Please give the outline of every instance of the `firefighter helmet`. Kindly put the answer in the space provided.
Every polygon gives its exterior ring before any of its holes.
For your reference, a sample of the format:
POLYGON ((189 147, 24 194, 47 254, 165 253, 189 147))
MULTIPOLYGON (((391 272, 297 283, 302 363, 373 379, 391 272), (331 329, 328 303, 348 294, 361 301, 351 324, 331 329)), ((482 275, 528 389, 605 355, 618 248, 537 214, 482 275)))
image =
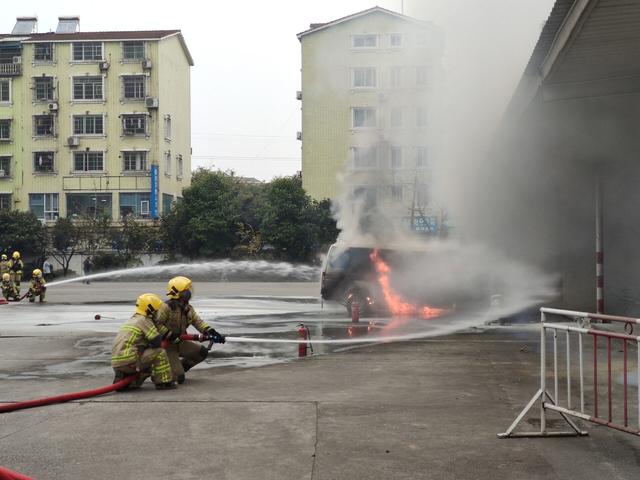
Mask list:
POLYGON ((4 261, 6 261, 8 258, 6 254, 2 254, 1 256, 1 260, 4 261))
POLYGON ((8 273, 4 273, 2 276, 2 281, 6 282, 10 281, 10 274, 8 273))
POLYGON ((32 273, 32 276, 38 278, 42 277, 42 271, 39 269, 34 269, 32 273))
POLYGON ((18 251, 14 251, 12 255, 12 258, 16 260, 20 258, 20 253, 18 251))
POLYGON ((163 303, 161 298, 157 295, 152 293, 147 293, 140 295, 137 299, 136 304, 136 308, 135 313, 146 316, 151 316, 159 309, 161 304, 163 303))
POLYGON ((173 299, 183 299, 188 296, 187 301, 192 294, 192 282, 189 278, 182 276, 178 276, 173 278, 168 282, 167 291, 167 296, 173 299))

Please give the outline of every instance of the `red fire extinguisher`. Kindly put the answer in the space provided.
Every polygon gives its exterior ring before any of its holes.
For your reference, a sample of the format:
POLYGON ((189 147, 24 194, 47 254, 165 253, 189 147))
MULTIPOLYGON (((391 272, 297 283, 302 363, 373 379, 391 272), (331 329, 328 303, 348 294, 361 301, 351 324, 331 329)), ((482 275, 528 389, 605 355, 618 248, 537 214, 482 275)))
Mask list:
POLYGON ((310 350, 312 354, 313 352, 312 346, 306 341, 310 339, 310 333, 308 328, 304 324, 300 323, 297 330, 301 340, 305 341, 298 344, 298 356, 303 357, 307 356, 307 350, 310 350))

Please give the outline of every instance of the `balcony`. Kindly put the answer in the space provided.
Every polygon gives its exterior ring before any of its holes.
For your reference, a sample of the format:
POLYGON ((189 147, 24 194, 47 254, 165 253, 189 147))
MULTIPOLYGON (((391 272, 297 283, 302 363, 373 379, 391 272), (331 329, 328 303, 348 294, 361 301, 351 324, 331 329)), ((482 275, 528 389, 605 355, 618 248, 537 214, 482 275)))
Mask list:
POLYGON ((21 63, 0 63, 0 76, 18 76, 22 75, 21 63))

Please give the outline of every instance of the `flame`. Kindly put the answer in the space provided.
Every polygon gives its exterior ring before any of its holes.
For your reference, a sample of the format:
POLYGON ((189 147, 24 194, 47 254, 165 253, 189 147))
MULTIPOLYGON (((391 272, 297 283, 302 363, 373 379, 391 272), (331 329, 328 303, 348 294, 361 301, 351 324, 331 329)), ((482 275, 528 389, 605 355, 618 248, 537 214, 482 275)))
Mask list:
POLYGON ((381 287, 386 304, 394 317, 400 317, 417 316, 426 319, 436 318, 446 312, 446 310, 429 306, 419 306, 409 303, 393 290, 390 284, 389 274, 391 270, 387 263, 379 256, 379 251, 375 250, 369 255, 378 274, 378 281, 381 287))

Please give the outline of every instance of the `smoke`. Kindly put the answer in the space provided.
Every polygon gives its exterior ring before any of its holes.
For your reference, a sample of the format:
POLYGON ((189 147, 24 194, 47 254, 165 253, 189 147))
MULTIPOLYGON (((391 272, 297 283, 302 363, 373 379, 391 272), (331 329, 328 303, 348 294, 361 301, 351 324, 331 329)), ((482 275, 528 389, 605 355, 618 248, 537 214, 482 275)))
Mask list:
MULTIPOLYGON (((493 291, 508 292, 509 297, 523 307, 539 301, 553 292, 557 282, 548 245, 553 240, 549 230, 536 222, 545 222, 547 203, 539 201, 540 190, 526 188, 535 179, 536 169, 522 150, 536 150, 536 145, 527 144, 526 125, 516 132, 506 133, 501 121, 553 4, 553 0, 489 0, 481 2, 437 0, 422 2, 405 2, 405 14, 431 23, 427 36, 430 49, 407 49, 403 64, 415 66, 425 64, 425 53, 428 59, 428 89, 415 91, 409 100, 391 92, 386 100, 376 102, 379 122, 385 134, 354 134, 351 160, 340 176, 341 194, 334 206, 342 243, 378 246, 428 244, 442 245, 456 252, 456 260, 416 262, 396 273, 396 282, 405 284, 405 291, 420 289, 442 292, 489 293, 486 278, 501 279, 493 291), (437 223, 440 230, 450 228, 448 239, 430 239, 407 228, 413 221, 420 230, 437 223), (394 104, 403 107, 403 134, 389 127, 394 104), (367 168, 366 150, 376 150, 378 168, 367 168), (425 128, 406 128, 416 123, 419 112, 428 112, 425 128), (402 168, 398 169, 394 150, 400 147, 402 168), (541 267, 549 267, 545 275, 541 267)), ((569 165, 546 185, 546 191, 555 191, 570 170, 569 165)), ((410 25, 400 33, 413 39, 417 30, 410 25)))

